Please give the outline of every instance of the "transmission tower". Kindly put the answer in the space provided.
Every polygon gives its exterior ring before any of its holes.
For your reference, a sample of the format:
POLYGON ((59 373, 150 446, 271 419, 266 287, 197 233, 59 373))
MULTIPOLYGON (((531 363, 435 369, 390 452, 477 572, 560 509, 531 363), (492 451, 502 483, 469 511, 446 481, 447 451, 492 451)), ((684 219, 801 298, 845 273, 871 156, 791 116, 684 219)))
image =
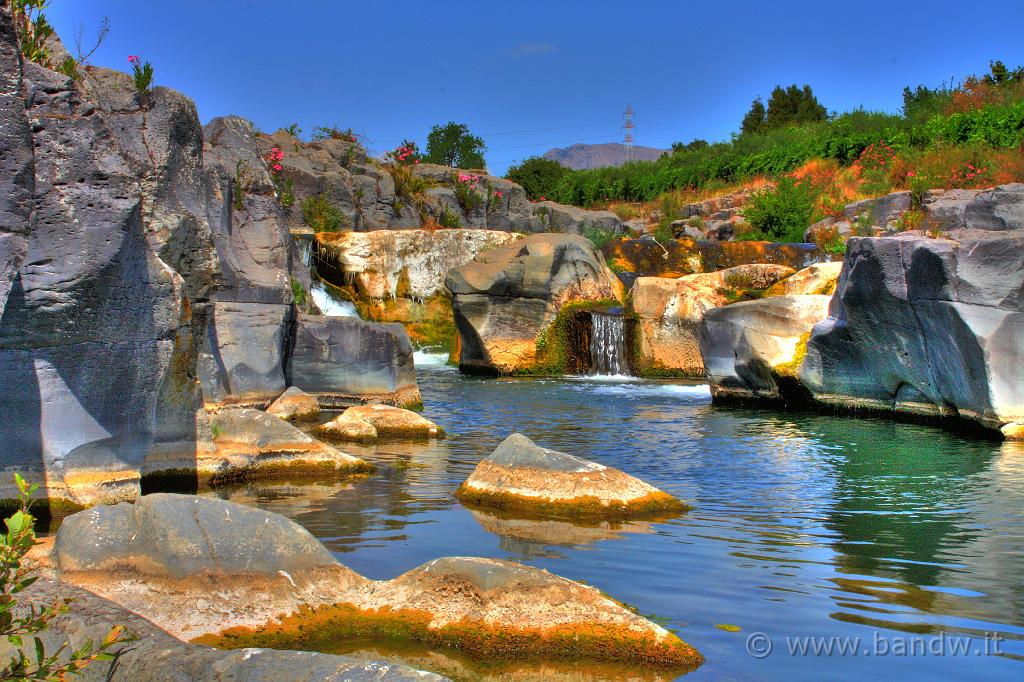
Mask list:
POLYGON ((625 157, 627 162, 632 160, 632 152, 634 140, 633 131, 635 127, 633 120, 634 112, 631 106, 628 105, 623 115, 624 119, 624 124, 622 127, 624 134, 623 142, 625 149, 625 157))

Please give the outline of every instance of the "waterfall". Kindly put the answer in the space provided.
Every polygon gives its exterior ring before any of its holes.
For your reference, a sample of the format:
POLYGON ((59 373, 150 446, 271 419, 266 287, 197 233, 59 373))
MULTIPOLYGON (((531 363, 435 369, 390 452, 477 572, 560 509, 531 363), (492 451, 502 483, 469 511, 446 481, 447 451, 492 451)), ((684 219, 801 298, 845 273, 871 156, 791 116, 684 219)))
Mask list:
POLYGON ((310 293, 317 306, 325 316, 350 317, 358 317, 358 313, 353 303, 336 298, 332 296, 326 286, 321 282, 315 280, 312 284, 310 293))
POLYGON ((594 310, 591 314, 592 330, 590 344, 591 366, 594 374, 603 375, 623 375, 628 374, 628 367, 625 360, 626 356, 624 326, 624 317, 620 314, 611 314, 594 310))
POLYGON ((295 240, 300 259, 303 265, 308 268, 311 263, 313 241, 310 239, 300 237, 296 237, 295 240))

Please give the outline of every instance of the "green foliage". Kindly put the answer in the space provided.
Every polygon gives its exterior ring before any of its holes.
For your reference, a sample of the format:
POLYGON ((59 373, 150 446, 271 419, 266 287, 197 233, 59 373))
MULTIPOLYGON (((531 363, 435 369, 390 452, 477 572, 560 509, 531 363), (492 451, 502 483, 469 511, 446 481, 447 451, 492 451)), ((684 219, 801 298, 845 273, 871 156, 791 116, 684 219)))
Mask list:
POLYGON ((825 107, 820 104, 809 85, 804 85, 802 89, 794 84, 786 88, 776 86, 769 99, 767 109, 759 97, 755 99, 741 123, 741 133, 745 135, 759 133, 792 125, 827 121, 827 113, 825 107))
POLYGON ((133 72, 132 76, 134 85, 138 94, 144 98, 149 94, 152 87, 154 72, 151 62, 143 62, 141 58, 137 56, 130 56, 129 60, 132 66, 133 72))
POLYGON ((289 277, 295 305, 302 309, 306 308, 308 301, 308 294, 301 282, 294 277, 289 277))
POLYGON ((481 169, 485 167, 484 154, 486 147, 482 138, 471 134, 467 125, 450 122, 443 126, 437 125, 433 126, 428 136, 426 154, 424 158, 426 162, 464 169, 481 169))
POLYGON ((443 206, 437 220, 442 227, 452 229, 457 229, 461 227, 461 222, 458 216, 449 210, 447 206, 443 206))
POLYGON ((78 68, 78 63, 71 57, 67 57, 57 66, 56 71, 76 81, 81 80, 81 74, 78 68))
MULTIPOLYGON (((751 108, 744 117, 741 123, 741 134, 745 135, 761 133, 767 131, 767 111, 760 97, 757 97, 752 103, 751 108)), ((673 148, 674 152, 678 150, 673 148)))
POLYGON ((598 226, 584 225, 581 230, 582 235, 592 242, 596 249, 600 250, 610 241, 614 238, 615 234, 613 230, 605 229, 598 226))
POLYGON ((802 242, 804 232, 815 219, 815 202, 817 198, 817 190, 808 182, 795 180, 787 176, 780 179, 776 188, 766 188, 754 193, 744 206, 744 217, 755 229, 741 237, 747 240, 758 240, 792 242, 802 242))
POLYGON ((552 194, 559 183, 570 169, 552 159, 537 156, 529 158, 517 165, 510 166, 505 177, 510 180, 522 186, 530 199, 537 200, 552 194))
POLYGON ((44 12, 51 4, 51 0, 14 0, 11 4, 11 12, 18 35, 19 48, 25 59, 47 67, 51 66, 51 55, 46 43, 48 38, 54 34, 54 29, 47 19, 44 12))
POLYGON ((299 138, 301 136, 302 130, 298 123, 293 122, 283 130, 286 132, 286 133, 295 138, 299 138))
POLYGON ((342 130, 335 126, 319 126, 314 129, 312 136, 312 141, 321 141, 330 139, 353 143, 357 141, 356 136, 351 128, 342 130))
POLYGON ((483 204, 485 197, 477 190, 481 181, 480 176, 460 173, 455 175, 455 180, 453 188, 456 198, 464 213, 468 216, 479 209, 483 204))
POLYGON ((23 615, 15 616, 15 595, 26 589, 37 580, 29 567, 23 564, 23 559, 36 542, 34 531, 35 518, 29 513, 29 500, 38 488, 37 484, 28 485, 18 473, 13 475, 19 494, 20 508, 5 520, 6 533, 0 531, 0 633, 16 650, 5 666, 0 669, 0 680, 33 680, 62 681, 69 675, 77 674, 96 661, 114 659, 124 651, 114 646, 131 640, 123 626, 113 627, 97 646, 87 640, 78 649, 70 649, 66 643, 52 653, 46 653, 42 639, 37 635, 48 627, 51 621, 68 611, 67 602, 58 602, 42 608, 33 606, 23 615), (26 642, 31 637, 30 654, 26 655, 26 642))
POLYGON ((345 220, 345 214, 331 202, 324 193, 306 198, 301 204, 301 210, 304 222, 316 232, 335 232, 341 229, 345 220))
POLYGON ((251 187, 252 183, 251 175, 246 162, 243 159, 236 162, 236 170, 234 179, 232 185, 232 190, 233 206, 236 211, 240 211, 244 209, 244 199, 246 194, 251 187))
POLYGON ((1024 143, 1024 99, 1005 106, 988 106, 971 111, 954 113, 947 116, 934 116, 921 128, 921 138, 929 143, 944 142, 955 144, 982 143, 999 148, 1014 148, 1024 143))

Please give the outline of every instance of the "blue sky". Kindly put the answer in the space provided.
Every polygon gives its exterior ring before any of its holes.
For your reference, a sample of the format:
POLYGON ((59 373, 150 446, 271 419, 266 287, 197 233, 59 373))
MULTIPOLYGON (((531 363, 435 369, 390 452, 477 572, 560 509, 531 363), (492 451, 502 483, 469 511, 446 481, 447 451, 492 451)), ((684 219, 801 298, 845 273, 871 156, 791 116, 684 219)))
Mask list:
POLYGON ((728 139, 756 95, 766 96, 776 83, 809 83, 829 110, 868 109, 899 110, 903 85, 932 84, 986 70, 989 59, 1001 59, 1009 65, 1024 64, 1024 0, 991 0, 979 6, 955 2, 850 1, 732 2, 475 2, 203 0, 55 0, 48 16, 72 49, 81 24, 87 43, 104 15, 110 18, 111 32, 91 63, 126 70, 128 54, 139 54, 154 64, 157 83, 178 89, 196 100, 203 121, 233 112, 251 119, 269 132, 295 121, 308 132, 317 124, 353 128, 375 153, 392 148, 406 137, 423 143, 431 125, 452 120, 466 123, 488 143, 487 161, 492 172, 502 173, 510 162, 574 142, 621 141, 621 113, 629 103, 636 111, 636 144, 658 147, 695 138, 728 139))

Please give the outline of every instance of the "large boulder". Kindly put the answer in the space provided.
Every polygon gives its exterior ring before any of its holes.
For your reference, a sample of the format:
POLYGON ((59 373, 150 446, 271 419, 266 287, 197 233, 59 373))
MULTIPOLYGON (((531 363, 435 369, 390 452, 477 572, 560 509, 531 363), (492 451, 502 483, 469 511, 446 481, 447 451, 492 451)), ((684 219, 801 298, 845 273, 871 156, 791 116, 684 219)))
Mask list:
MULTIPOLYGON (((0 464, 44 485, 43 493, 73 506, 137 496, 140 470, 154 451, 193 452, 196 408, 195 363, 185 282, 151 247, 146 220, 146 190, 131 160, 124 156, 113 128, 68 78, 35 64, 11 57, 17 48, 7 7, 0 11, 0 105, 5 109, 0 131, 5 189, 0 210, 4 220, 0 233, 0 294, 4 303, 0 329, 0 464)), ((0 474, 0 499, 13 497, 9 473, 0 474)))
POLYGON ((964 190, 956 189, 928 193, 923 202, 922 208, 925 213, 927 224, 931 227, 944 230, 971 229, 1000 231, 1024 229, 1024 183, 1014 183, 987 189, 964 190))
POLYGON ((886 238, 853 238, 848 242, 844 267, 827 318, 814 328, 799 377, 819 402, 842 408, 861 408, 934 417, 958 417, 994 429, 1004 427, 1013 432, 1015 423, 1024 420, 1024 294, 1024 232, 963 230, 951 232, 947 239, 935 239, 913 232, 886 238))
POLYGON ((504 511, 568 518, 624 518, 634 516, 678 513, 686 508, 679 500, 646 483, 619 470, 564 453, 540 447, 522 434, 514 433, 507 438, 486 458, 480 462, 467 480, 461 485, 456 494, 460 501, 469 505, 495 508, 504 511))
POLYGON ((769 401, 780 400, 796 404, 807 401, 806 391, 802 391, 796 376, 811 329, 828 314, 829 297, 822 295, 785 295, 738 303, 708 311, 700 324, 700 347, 713 399, 765 400, 769 401))
POLYGON ((676 279, 649 277, 638 278, 631 289, 631 304, 638 321, 636 339, 637 348, 636 369, 640 374, 703 377, 704 368, 698 340, 698 332, 701 321, 707 311, 737 301, 745 290, 763 290, 794 273, 793 269, 782 265, 750 264, 709 273, 692 274, 676 279))
POLYGON ((401 322, 406 328, 412 341, 421 346, 450 350, 456 340, 451 305, 444 284, 445 278, 451 270, 472 261, 478 253, 508 244, 522 238, 519 234, 505 231, 474 229, 440 229, 436 230, 381 230, 370 232, 317 233, 315 245, 318 275, 338 287, 356 304, 362 318, 382 322, 401 322))
POLYGON ((459 365, 463 371, 498 374, 526 372, 564 372, 564 348, 557 348, 556 319, 566 304, 617 301, 621 296, 621 286, 589 239, 574 235, 538 234, 500 248, 480 253, 472 262, 450 271, 445 284, 451 293, 456 325, 460 336, 459 365))
POLYGON ((549 201, 537 202, 534 208, 534 214, 540 217, 543 228, 539 231, 578 234, 584 234, 589 230, 597 230, 607 232, 611 234, 620 234, 623 230, 622 220, 612 211, 592 211, 573 206, 564 205, 549 201))
POLYGON ((284 391, 267 409, 267 413, 287 421, 316 421, 320 413, 319 403, 316 398, 293 386, 284 391))
POLYGON ((228 649, 249 646, 283 649, 297 644, 317 648, 354 638, 364 641, 392 637, 396 631, 427 646, 456 649, 473 657, 571 656, 583 660, 616 660, 683 671, 701 663, 701 655, 673 634, 589 587, 537 569, 490 558, 437 558, 392 580, 372 581, 339 564, 305 529, 278 515, 219 500, 160 494, 143 497, 134 504, 100 507, 69 517, 58 531, 53 551, 59 579, 92 591, 148 619, 175 636, 228 649))
MULTIPOLYGON (((74 676, 85 682, 163 682, 167 680, 189 680, 193 682, 276 682, 293 679, 314 680, 347 680, 353 682, 439 682, 448 678, 388 662, 360 660, 355 658, 305 651, 280 651, 268 649, 248 649, 226 651, 184 642, 137 614, 95 594, 69 584, 47 580, 41 580, 17 596, 16 616, 22 617, 32 608, 39 610, 58 602, 71 602, 71 608, 51 621, 38 636, 48 654, 59 652, 58 659, 62 664, 68 661, 70 653, 88 641, 99 643, 115 626, 124 628, 131 643, 112 647, 119 653, 115 661, 95 661, 74 676)), ((0 657, 8 661, 15 653, 15 648, 5 638, 0 644, 0 657)), ((22 651, 29 661, 35 658, 34 641, 26 639, 22 651)))
POLYGON ((405 407, 420 405, 420 396, 416 383, 412 345, 401 324, 385 324, 366 322, 357 318, 302 316, 296 326, 294 342, 288 360, 287 370, 289 383, 316 397, 323 407, 345 407, 358 403, 375 402, 405 407))

